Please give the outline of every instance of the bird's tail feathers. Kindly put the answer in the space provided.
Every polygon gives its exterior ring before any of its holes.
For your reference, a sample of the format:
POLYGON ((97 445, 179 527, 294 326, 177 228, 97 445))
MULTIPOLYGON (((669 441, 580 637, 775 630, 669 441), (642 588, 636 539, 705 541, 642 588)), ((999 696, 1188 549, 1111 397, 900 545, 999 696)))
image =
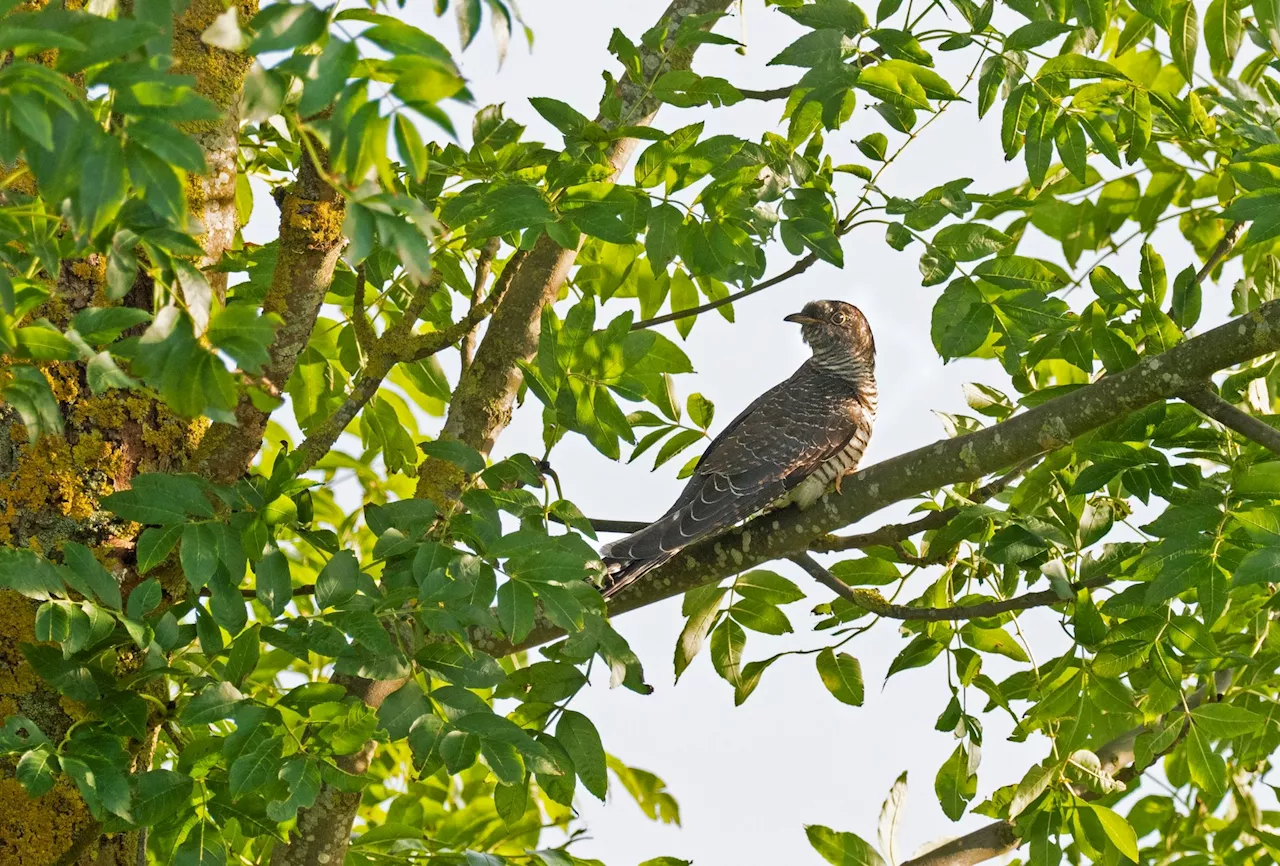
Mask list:
POLYGON ((601 594, 604 599, 609 599, 639 579, 649 571, 662 565, 674 555, 674 551, 654 558, 639 560, 616 559, 605 556, 606 575, 601 594))

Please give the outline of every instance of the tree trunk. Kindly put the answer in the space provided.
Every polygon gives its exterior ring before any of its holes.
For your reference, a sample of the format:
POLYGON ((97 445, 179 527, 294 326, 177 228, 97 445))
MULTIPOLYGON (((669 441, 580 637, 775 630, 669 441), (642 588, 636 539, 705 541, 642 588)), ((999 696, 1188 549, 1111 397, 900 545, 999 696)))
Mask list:
MULTIPOLYGON (((68 540, 85 544, 120 582, 124 594, 138 581, 133 554, 134 526, 118 521, 98 508, 101 496, 129 487, 132 478, 141 472, 182 470, 208 427, 207 421, 181 418, 152 397, 123 389, 91 394, 83 362, 48 362, 39 365, 50 383, 63 417, 64 433, 30 442, 15 410, 0 405, 0 544, 29 548, 55 557, 68 540)), ((199 37, 223 9, 222 3, 194 0, 174 22, 175 72, 196 76, 199 90, 225 110, 222 119, 194 124, 186 131, 204 148, 209 171, 204 177, 190 177, 187 188, 190 213, 203 224, 201 268, 215 264, 230 247, 238 230, 235 200, 239 99, 250 60, 207 46, 199 37)), ((32 801, 14 777, 12 762, 0 762, 0 866, 45 866, 56 863, 131 866, 137 863, 137 834, 103 837, 73 783, 64 775, 45 796, 32 801)), ((15 713, 31 718, 56 743, 86 708, 59 695, 40 681, 23 657, 19 644, 34 641, 34 603, 12 591, 0 591, 0 719, 15 713)), ((51 284, 51 297, 32 317, 45 316, 61 328, 81 308, 105 304, 106 258, 95 253, 82 260, 64 261, 57 275, 45 275, 51 284)), ((136 769, 148 769, 155 743, 154 730, 141 742, 131 743, 136 769)), ((123 303, 151 310, 150 279, 143 275, 123 303)), ((225 295, 226 276, 209 274, 219 299, 225 295)), ((256 13, 256 2, 241 3, 242 18, 256 13)), ((122 671, 142 660, 121 654, 122 671)), ((4 378, 10 359, 0 357, 0 378, 4 378)), ((180 573, 161 575, 180 583, 180 573)))

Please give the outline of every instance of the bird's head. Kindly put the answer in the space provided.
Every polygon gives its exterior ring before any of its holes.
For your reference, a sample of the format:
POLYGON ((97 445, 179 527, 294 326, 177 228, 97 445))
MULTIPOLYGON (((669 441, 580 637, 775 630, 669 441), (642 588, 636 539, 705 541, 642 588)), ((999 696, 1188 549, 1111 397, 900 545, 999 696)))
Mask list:
POLYGON ((859 377, 873 372, 875 349, 874 338, 867 319, 856 306, 839 300, 821 300, 808 303, 800 312, 785 317, 786 321, 802 325, 802 338, 811 347, 815 360, 822 366, 835 372, 859 377))

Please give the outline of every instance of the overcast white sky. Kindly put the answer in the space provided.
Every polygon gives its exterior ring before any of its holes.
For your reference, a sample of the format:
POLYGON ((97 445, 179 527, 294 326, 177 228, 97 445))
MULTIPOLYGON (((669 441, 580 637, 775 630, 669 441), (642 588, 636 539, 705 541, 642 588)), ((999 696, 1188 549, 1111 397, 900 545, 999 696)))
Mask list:
MULTIPOLYGON (((969 831, 988 820, 970 815, 954 825, 942 813, 933 792, 933 774, 955 747, 953 736, 932 729, 949 696, 941 664, 897 676, 881 689, 889 663, 906 642, 888 622, 844 648, 860 658, 868 688, 863 708, 840 705, 824 689, 809 655, 774 664, 745 706, 734 708, 731 690, 701 656, 677 686, 673 684, 672 651, 683 622, 676 599, 623 616, 615 623, 639 655, 657 692, 645 698, 598 680, 574 702, 598 724, 607 749, 625 762, 661 775, 681 805, 682 828, 650 823, 620 790, 606 806, 582 794, 590 838, 573 850, 621 866, 667 854, 704 865, 823 862, 807 845, 802 827, 810 822, 856 832, 873 843, 880 804, 897 774, 909 770, 910 785, 899 845, 903 858, 932 840, 969 831)), ((766 388, 787 377, 807 356, 796 328, 781 319, 813 298, 838 298, 860 305, 876 333, 881 404, 865 465, 929 443, 946 434, 932 411, 967 412, 960 386, 969 380, 1002 386, 1007 382, 996 362, 961 361, 943 365, 929 341, 930 312, 940 289, 919 287, 918 246, 899 254, 883 243, 883 226, 867 226, 844 240, 845 270, 824 265, 737 305, 737 325, 707 314, 684 345, 698 373, 677 380, 682 396, 698 390, 717 402, 717 429, 766 388)), ((517 35, 502 70, 497 69, 487 24, 473 46, 457 55, 479 105, 505 102, 507 115, 529 126, 527 137, 558 144, 558 134, 530 108, 528 96, 554 96, 594 116, 605 68, 616 68, 605 47, 614 26, 637 41, 667 4, 650 0, 524 0, 520 6, 537 39, 531 53, 517 35)), ((998 109, 980 124, 971 103, 954 105, 885 176, 884 185, 896 195, 915 195, 961 175, 974 178, 973 190, 995 191, 1023 180, 1024 167, 1001 161, 998 109)), ((651 474, 645 465, 616 465, 598 454, 580 437, 571 436, 552 456, 571 500, 595 517, 647 519, 662 513, 683 485, 674 477, 679 460, 651 474)), ((704 46, 694 68, 750 89, 792 83, 799 70, 764 64, 803 31, 783 16, 749 0, 744 20, 734 17, 717 28, 749 45, 744 57, 729 47, 704 46)), ((1007 743, 1008 717, 985 716, 986 735, 977 802, 1001 785, 1014 783, 1047 752, 1047 742, 1007 743)), ((668 130, 705 118, 707 135, 730 132, 752 139, 777 124, 783 103, 746 102, 720 111, 662 109, 655 125, 668 130)), ((791 566, 776 566, 813 594, 788 610, 798 633, 778 640, 751 634, 746 656, 758 660, 786 647, 821 647, 827 638, 810 632, 809 607, 830 597, 791 566)), ((1020 619, 1038 659, 1054 657, 1067 643, 1054 615, 1036 610, 1020 619)), ((518 451, 541 452, 540 411, 528 405, 500 441, 496 457, 518 451)), ((864 161, 849 142, 886 126, 863 104, 842 131, 828 136, 840 162, 864 161)), ((403 16, 457 48, 453 18, 435 19, 422 2, 410 4, 403 16)), ((1192 252, 1175 232, 1157 236, 1172 274, 1191 262, 1192 252)), ((1225 289, 1208 289, 1202 328, 1221 321, 1228 311, 1225 289)), ((939 54, 939 68, 956 85, 969 72, 950 55, 939 54)), ((261 195, 253 224, 272 230, 276 212, 261 195)), ((778 243, 769 250, 771 274, 784 269, 792 259, 778 243)), ((1122 273, 1136 274, 1136 248, 1108 263, 1122 273)), ((867 527, 899 519, 907 512, 903 506, 872 516, 867 527)), ((464 143, 469 138, 470 112, 451 109, 464 143)), ((984 670, 1000 679, 1000 660, 987 658, 984 670)), ((1078 307, 1087 293, 1077 291, 1068 301, 1078 307)))

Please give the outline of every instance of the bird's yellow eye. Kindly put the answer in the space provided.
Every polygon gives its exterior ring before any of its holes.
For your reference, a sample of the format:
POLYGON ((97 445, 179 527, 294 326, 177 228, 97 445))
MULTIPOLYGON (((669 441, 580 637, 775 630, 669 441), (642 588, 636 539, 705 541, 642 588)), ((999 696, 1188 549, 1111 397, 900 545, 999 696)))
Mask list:
POLYGON ((831 317, 831 322, 836 325, 843 325, 846 320, 846 315, 841 312, 836 312, 831 317))

